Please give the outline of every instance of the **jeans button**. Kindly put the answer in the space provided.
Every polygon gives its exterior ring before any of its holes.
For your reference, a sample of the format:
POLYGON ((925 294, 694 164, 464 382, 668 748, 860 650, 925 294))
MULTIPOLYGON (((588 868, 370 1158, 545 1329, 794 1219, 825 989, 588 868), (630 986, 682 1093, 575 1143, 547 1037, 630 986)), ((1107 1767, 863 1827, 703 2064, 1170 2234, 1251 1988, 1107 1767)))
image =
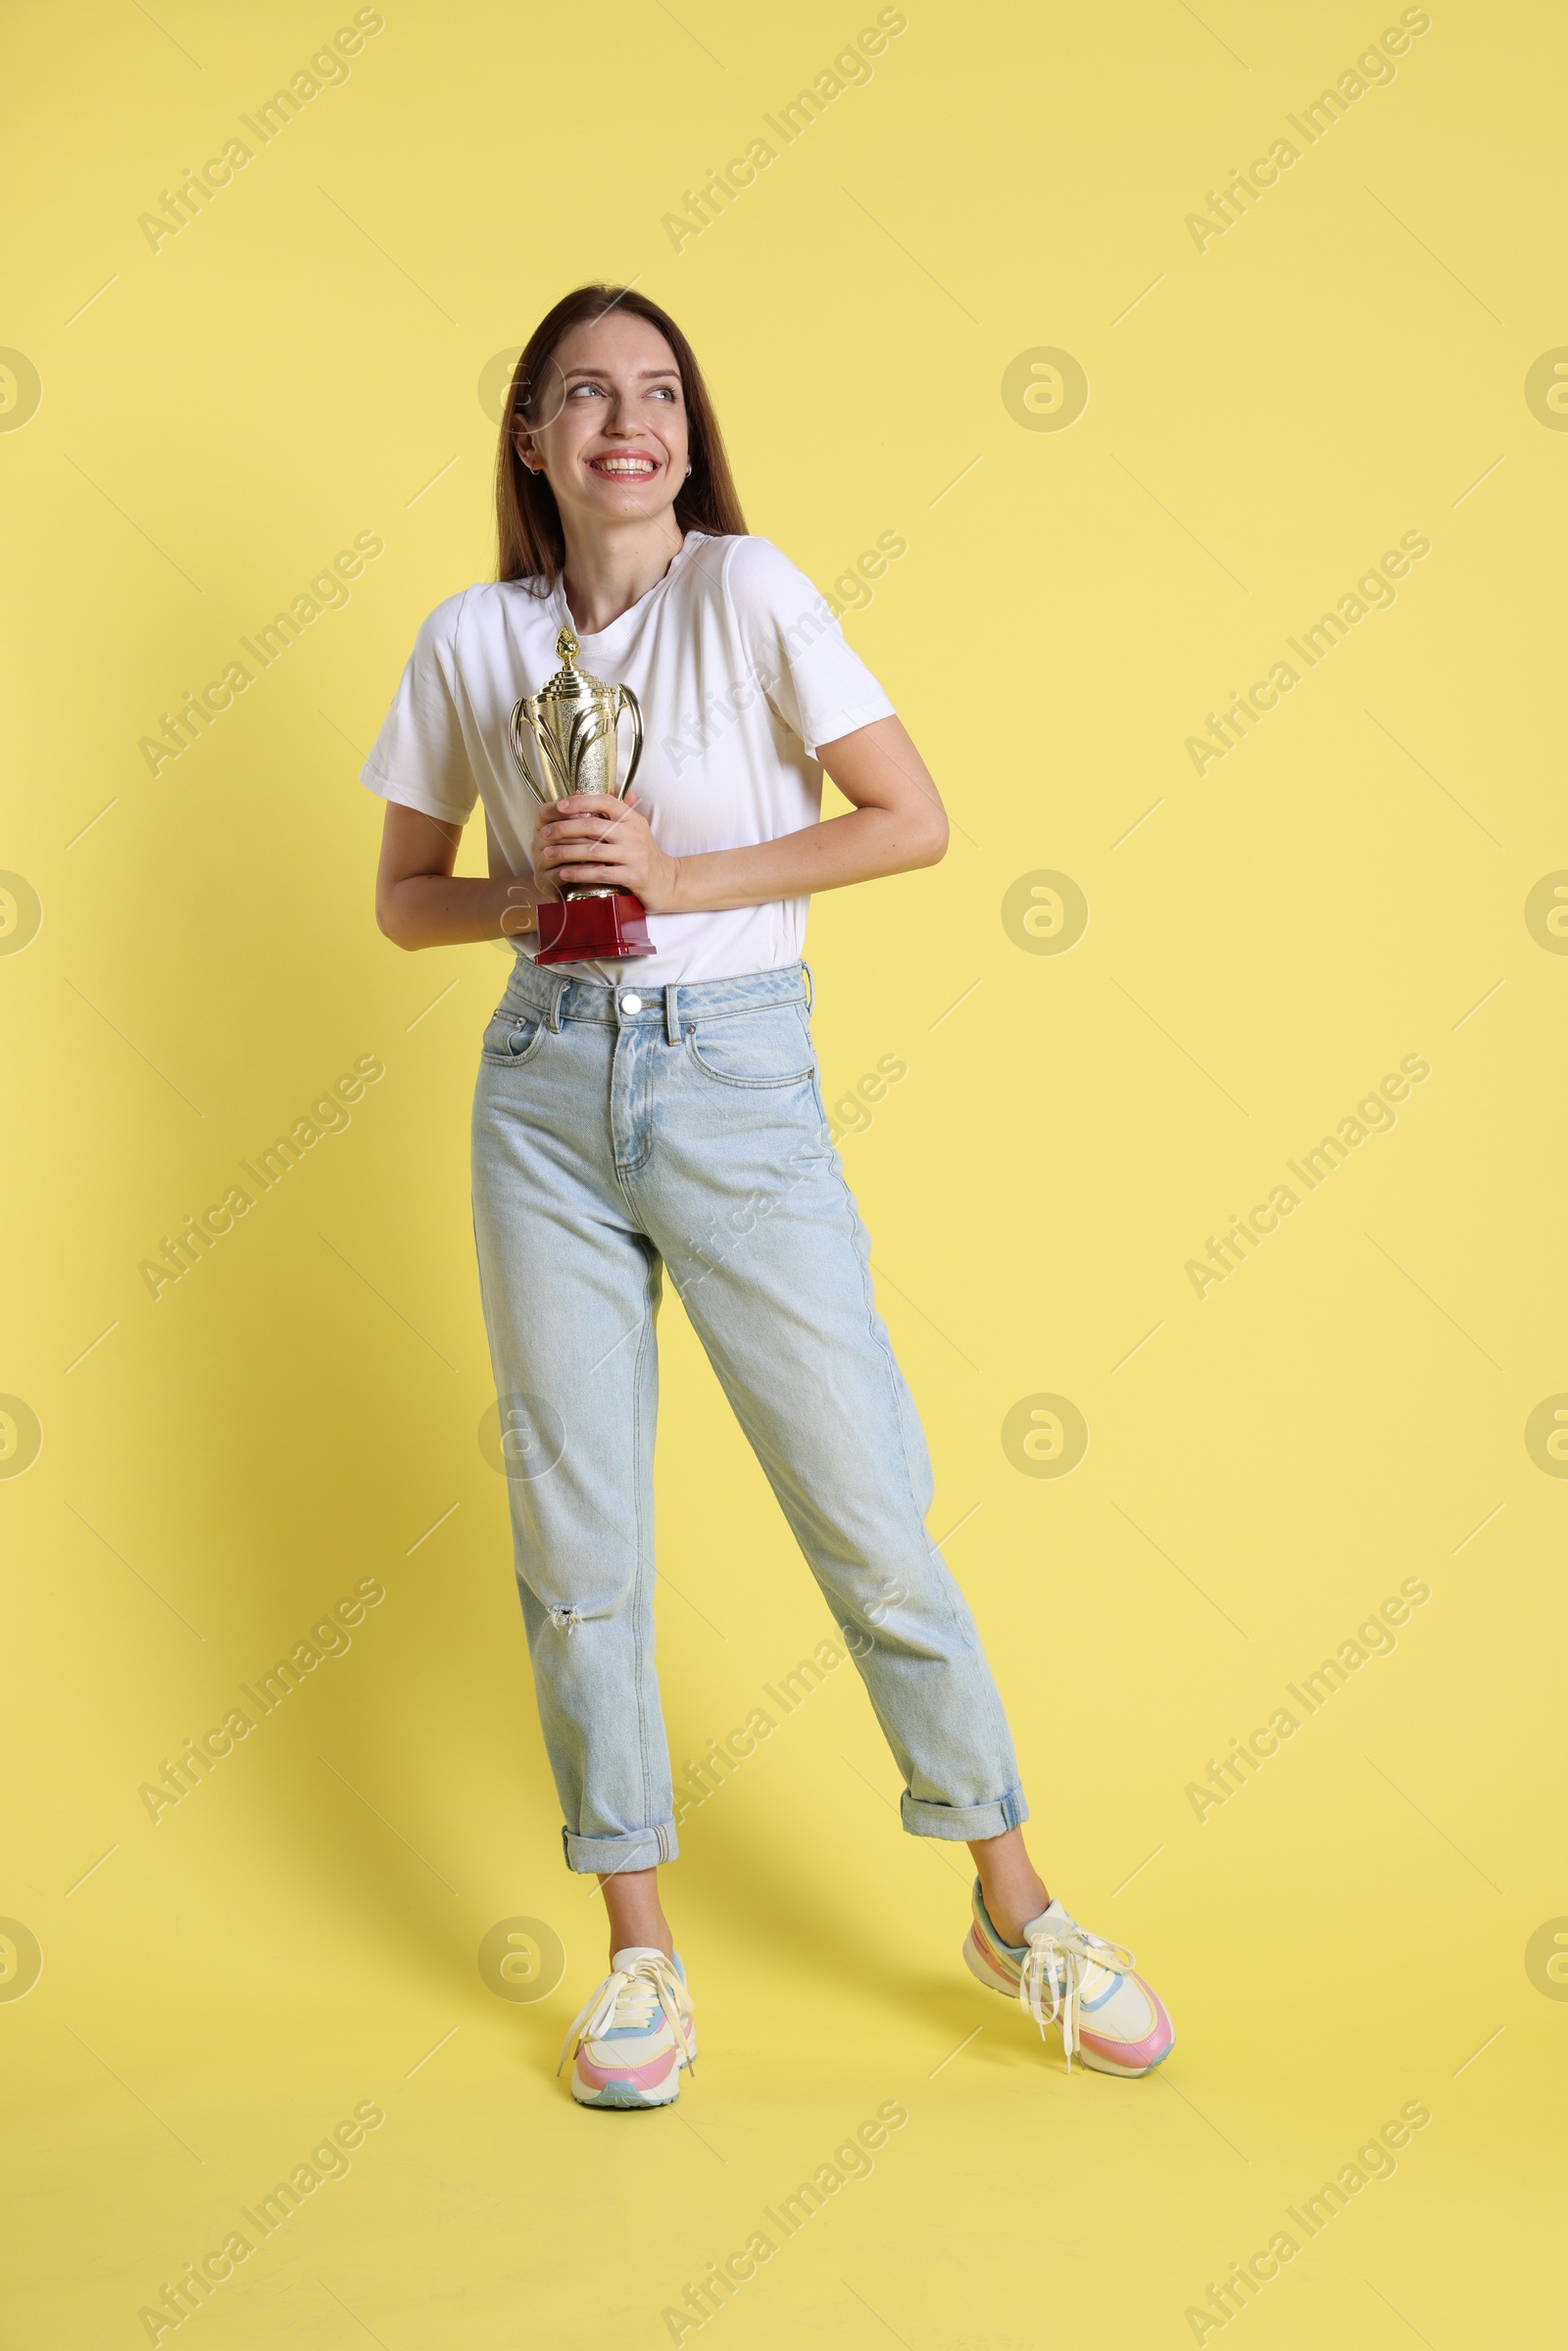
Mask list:
POLYGON ((621 1009, 624 1014, 635 1014, 643 1008, 643 1000, 638 995, 628 994, 621 999, 621 1009))

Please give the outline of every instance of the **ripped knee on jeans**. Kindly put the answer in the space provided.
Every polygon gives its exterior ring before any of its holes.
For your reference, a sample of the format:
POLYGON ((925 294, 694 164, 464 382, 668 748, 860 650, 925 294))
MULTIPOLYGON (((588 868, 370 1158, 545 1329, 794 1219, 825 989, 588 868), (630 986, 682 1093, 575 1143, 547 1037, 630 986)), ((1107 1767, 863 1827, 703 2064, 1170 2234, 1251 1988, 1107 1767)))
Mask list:
POLYGON ((574 1605, 550 1606, 547 1612, 549 1621, 553 1627, 569 1635, 579 1628, 583 1620, 579 1609, 574 1605))

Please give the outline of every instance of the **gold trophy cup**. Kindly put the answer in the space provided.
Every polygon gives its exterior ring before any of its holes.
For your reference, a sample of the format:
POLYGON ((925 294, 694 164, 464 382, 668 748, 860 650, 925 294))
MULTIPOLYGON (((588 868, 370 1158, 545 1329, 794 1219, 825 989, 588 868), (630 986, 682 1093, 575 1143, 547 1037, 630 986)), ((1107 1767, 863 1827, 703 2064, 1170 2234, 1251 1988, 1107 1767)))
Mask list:
MULTIPOLYGON (((562 665, 536 695, 519 698, 510 721, 511 749, 521 774, 538 800, 547 805, 578 793, 619 799, 629 790, 642 756, 645 729, 639 700, 629 687, 606 685, 577 667, 578 643, 569 626, 561 629, 555 649, 562 665), (624 778, 617 786, 618 719, 624 711, 632 723, 632 750, 624 778), (537 780, 523 747, 523 722, 534 740, 543 781, 537 780)), ((632 893, 610 887, 566 883, 560 902, 542 901, 537 907, 539 946, 536 963, 635 958, 654 954, 644 906, 632 893)))

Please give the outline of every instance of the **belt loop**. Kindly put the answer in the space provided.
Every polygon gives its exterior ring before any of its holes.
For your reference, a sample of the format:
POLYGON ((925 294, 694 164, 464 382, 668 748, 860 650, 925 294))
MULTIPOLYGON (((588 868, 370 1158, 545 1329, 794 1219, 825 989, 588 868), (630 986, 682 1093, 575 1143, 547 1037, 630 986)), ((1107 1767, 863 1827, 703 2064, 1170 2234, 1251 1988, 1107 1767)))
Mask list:
POLYGON ((809 1017, 814 1000, 814 981, 809 964, 802 957, 802 966, 807 982, 807 990, 806 1008, 809 1017))
POLYGON ((672 983, 664 988, 665 1030, 666 1040, 671 1046, 679 1044, 678 987, 672 983))
POLYGON ((553 1032, 559 1034, 562 1026, 562 1012, 564 996, 570 983, 565 977, 557 976, 554 981, 548 1016, 549 1025, 553 1032))

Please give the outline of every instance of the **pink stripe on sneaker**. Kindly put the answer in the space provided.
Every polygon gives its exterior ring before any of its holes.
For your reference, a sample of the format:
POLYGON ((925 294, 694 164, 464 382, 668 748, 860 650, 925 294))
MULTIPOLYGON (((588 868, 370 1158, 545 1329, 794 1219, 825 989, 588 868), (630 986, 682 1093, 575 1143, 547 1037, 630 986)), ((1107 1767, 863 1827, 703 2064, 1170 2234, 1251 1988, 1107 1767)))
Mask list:
POLYGON ((970 1929, 970 1939, 975 1951, 996 1979, 1002 1988, 1016 1990, 1019 1980, 1019 1970, 1015 1964, 1010 1965, 993 1948, 976 1922, 970 1929))
POLYGON ((600 2066, 593 2062, 582 2048, 576 2056, 576 2069, 579 2079, 589 2085, 598 2088, 613 2083, 629 2083, 644 2089, 651 2089, 663 2083, 677 2064, 676 2052, 671 2050, 639 2066, 600 2066))
POLYGON ((1141 1978, 1136 1978, 1154 2011, 1154 2021, 1149 2032, 1136 2041, 1110 2037, 1100 2033, 1080 2018, 1079 2038, 1082 2046, 1117 2064, 1132 2068, 1148 2068, 1164 2056, 1172 2044, 1174 2036, 1169 2018, 1157 1997, 1141 1978))

